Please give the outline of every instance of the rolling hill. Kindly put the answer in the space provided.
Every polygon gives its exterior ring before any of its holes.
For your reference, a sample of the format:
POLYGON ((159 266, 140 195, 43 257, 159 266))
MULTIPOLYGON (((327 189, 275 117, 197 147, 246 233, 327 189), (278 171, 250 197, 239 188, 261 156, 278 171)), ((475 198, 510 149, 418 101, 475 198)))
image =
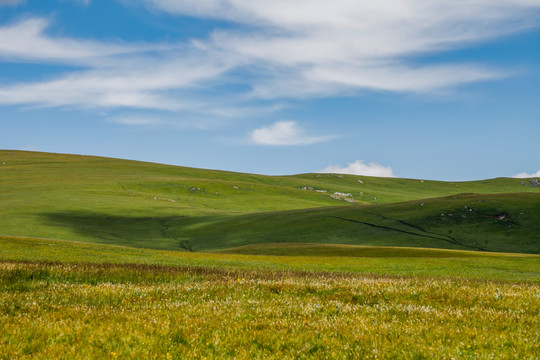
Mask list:
POLYGON ((265 243, 341 244, 356 245, 414 247, 533 253, 540 253, 540 188, 534 179, 501 178, 468 182, 450 182, 328 174, 305 174, 289 176, 269 176, 190 168, 116 159, 86 156, 2 150, 0 156, 0 235, 39 237, 158 249, 208 251, 265 243))

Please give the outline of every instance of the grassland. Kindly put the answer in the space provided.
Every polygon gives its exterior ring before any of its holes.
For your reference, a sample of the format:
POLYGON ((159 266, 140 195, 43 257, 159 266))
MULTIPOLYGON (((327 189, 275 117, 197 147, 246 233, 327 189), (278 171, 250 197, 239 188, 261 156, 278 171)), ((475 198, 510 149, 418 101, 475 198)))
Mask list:
POLYGON ((13 237, 0 237, 1 259, 8 261, 79 263, 141 264, 146 265, 185 266, 225 269, 312 272, 341 272, 361 274, 401 276, 417 276, 443 278, 455 277, 479 280, 516 281, 540 282, 540 257, 536 255, 491 253, 468 251, 410 248, 403 251, 399 248, 382 248, 328 245, 335 248, 326 255, 321 257, 319 245, 311 245, 301 244, 303 248, 299 252, 293 249, 299 245, 280 245, 270 255, 256 255, 261 252, 269 252, 267 247, 259 250, 256 254, 237 249, 224 250, 239 254, 202 253, 155 250, 68 241, 13 237), (280 249, 285 256, 274 256, 280 249), (309 253, 313 256, 297 256, 305 252, 309 253), (354 254, 362 256, 349 256, 354 254))
MULTIPOLYGON (((450 250, 410 249, 401 253, 386 249, 352 247, 359 257, 277 256, 195 253, 141 249, 88 243, 26 238, 1 237, 0 242, 0 358, 73 359, 103 358, 208 359, 299 359, 321 358, 344 359, 535 359, 540 349, 537 331, 540 325, 540 257, 535 255, 500 254, 450 250)), ((338 253, 339 245, 332 245, 338 253)))
POLYGON ((188 168, 106 158, 3 150, 0 155, 0 234, 70 240, 156 249, 210 251, 252 244, 273 243, 307 243, 438 248, 508 252, 540 253, 540 188, 527 180, 503 178, 471 182, 446 182, 406 179, 390 179, 330 174, 306 174, 291 176, 267 176, 188 168), (336 192, 351 195, 331 197, 336 192))
POLYGON ((523 180, 503 179, 458 183, 318 174, 275 177, 186 168, 104 158, 0 150, 0 359, 362 359, 536 359, 540 346, 537 330, 540 326, 540 256, 528 253, 540 252, 540 189, 523 180))

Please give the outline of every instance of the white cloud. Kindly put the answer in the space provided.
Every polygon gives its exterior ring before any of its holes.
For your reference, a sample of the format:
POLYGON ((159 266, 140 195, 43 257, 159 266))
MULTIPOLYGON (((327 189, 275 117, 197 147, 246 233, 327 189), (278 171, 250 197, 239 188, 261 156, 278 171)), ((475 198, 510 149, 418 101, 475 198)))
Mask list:
MULTIPOLYGON (((0 26, 0 59, 15 62, 57 63, 76 66, 78 70, 67 70, 63 75, 35 82, 0 85, 0 104, 11 105, 19 104, 43 106, 98 107, 110 108, 115 107, 208 113, 208 106, 216 96, 206 91, 216 85, 234 84, 236 88, 248 88, 249 96, 241 92, 228 106, 217 106, 213 116, 226 117, 243 117, 261 99, 321 97, 353 93, 367 90, 401 92, 431 92, 473 82, 492 80, 511 75, 512 71, 471 63, 423 63, 410 60, 423 55, 458 48, 539 25, 539 0, 382 0, 378 1, 324 0, 140 0, 151 6, 174 14, 226 20, 249 26, 249 31, 234 28, 218 29, 206 38, 197 38, 182 44, 108 42, 55 35, 50 29, 53 25, 49 19, 33 17, 0 26)), ((15 0, 0 0, 0 5, 15 4, 15 0)), ((305 141, 318 142, 320 138, 304 137, 305 141)))
POLYGON ((12 84, 0 86, 0 104, 6 105, 25 104, 50 107, 63 106, 88 107, 123 107, 177 111, 182 109, 200 107, 198 102, 178 99, 178 94, 170 94, 171 91, 186 90, 200 87, 204 81, 215 79, 228 70, 229 65, 225 62, 204 57, 185 45, 147 44, 111 44, 48 36, 45 31, 50 24, 48 20, 41 18, 31 18, 0 27, 0 57, 12 61, 25 61, 63 63, 84 67, 88 70, 68 71, 66 75, 40 82, 12 84))
POLYGON ((251 85, 255 95, 269 98, 327 96, 363 89, 403 92, 427 92, 473 82, 495 79, 507 76, 508 72, 475 64, 441 63, 415 66, 408 58, 461 47, 538 25, 540 2, 533 0, 464 0, 456 2, 444 0, 383 0, 379 1, 323 0, 188 0, 184 1, 166 0, 145 0, 154 7, 177 14, 224 19, 252 26, 254 30, 247 33, 238 31, 216 31, 210 40, 199 44, 218 56, 234 57, 241 64, 249 64, 260 75, 251 85))
POLYGON ((185 130, 185 129, 208 130, 214 130, 222 126, 223 122, 216 118, 200 116, 188 113, 179 114, 147 113, 141 113, 125 114, 109 118, 109 121, 114 123, 136 127, 168 127, 168 128, 185 130))
POLYGON ((275 123, 270 126, 257 129, 251 132, 250 138, 253 143, 260 145, 280 146, 297 145, 307 145, 327 141, 334 137, 332 136, 311 136, 305 133, 298 125, 295 121, 281 121, 275 123))
POLYGON ((98 63, 104 65, 112 60, 111 57, 115 56, 146 52, 160 49, 163 45, 130 45, 122 43, 104 43, 88 40, 80 40, 63 37, 54 37, 47 35, 46 30, 51 26, 49 19, 33 17, 0 27, 0 57, 12 61, 30 61, 64 63, 82 65, 94 64, 98 63))
POLYGON ((540 177, 540 170, 535 173, 528 173, 524 172, 514 175, 513 178, 527 178, 540 177))
POLYGON ((124 116, 119 116, 111 119, 112 122, 125 125, 136 126, 152 126, 164 124, 164 120, 162 118, 154 116, 134 115, 122 115, 124 116))
POLYGON ((175 111, 200 107, 197 102, 183 100, 170 95, 167 91, 182 89, 188 89, 225 71, 221 66, 202 61, 198 63, 187 60, 178 60, 174 62, 157 62, 151 71, 147 71, 148 64, 144 62, 132 64, 126 62, 100 69, 84 71, 68 75, 58 79, 36 83, 22 84, 0 87, 0 104, 10 105, 23 103, 41 106, 117 107, 156 109, 175 111))
POLYGON ((379 177, 395 177, 392 168, 375 163, 371 162, 369 163, 365 163, 360 160, 358 160, 352 163, 351 163, 344 167, 337 165, 331 165, 320 171, 320 173, 333 173, 344 174, 359 175, 379 177))

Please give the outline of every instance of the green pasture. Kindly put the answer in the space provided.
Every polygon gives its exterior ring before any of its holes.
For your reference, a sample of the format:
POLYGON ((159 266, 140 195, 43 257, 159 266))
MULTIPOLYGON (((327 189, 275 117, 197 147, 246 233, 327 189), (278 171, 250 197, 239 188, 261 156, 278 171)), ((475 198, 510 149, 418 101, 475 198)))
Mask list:
POLYGON ((423 180, 384 178, 331 174, 306 174, 290 176, 267 176, 198 169, 98 157, 0 150, 0 235, 49 238, 158 249, 210 251, 252 244, 275 243, 306 243, 438 248, 506 252, 540 253, 540 188, 528 180, 503 178, 470 182, 443 182, 423 180), (335 192, 347 195, 331 198, 335 192))

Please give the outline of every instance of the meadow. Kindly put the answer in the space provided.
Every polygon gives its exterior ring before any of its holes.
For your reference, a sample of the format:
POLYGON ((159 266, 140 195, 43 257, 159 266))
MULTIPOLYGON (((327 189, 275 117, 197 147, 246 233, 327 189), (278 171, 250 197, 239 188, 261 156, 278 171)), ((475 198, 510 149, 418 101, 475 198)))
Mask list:
MULTIPOLYGON (((446 257, 436 254, 423 263, 410 252, 407 257, 309 257, 213 254, 194 254, 34 239, 3 239, 0 266, 0 358, 78 359, 95 358, 217 359, 221 358, 266 359, 330 358, 335 359, 536 359, 540 348, 538 335, 540 304, 540 257, 532 255, 494 254, 476 256, 458 251, 446 257), (434 277, 436 267, 444 270, 434 277)), ((425 255, 433 250, 410 249, 425 255)))
POLYGON ((290 176, 267 176, 188 168, 114 159, 5 150, 0 154, 0 359, 420 359, 537 359, 540 352, 540 254, 540 189, 534 182, 504 178, 470 182, 443 182, 408 179, 389 179, 333 174, 305 174, 290 176))

